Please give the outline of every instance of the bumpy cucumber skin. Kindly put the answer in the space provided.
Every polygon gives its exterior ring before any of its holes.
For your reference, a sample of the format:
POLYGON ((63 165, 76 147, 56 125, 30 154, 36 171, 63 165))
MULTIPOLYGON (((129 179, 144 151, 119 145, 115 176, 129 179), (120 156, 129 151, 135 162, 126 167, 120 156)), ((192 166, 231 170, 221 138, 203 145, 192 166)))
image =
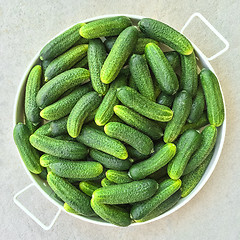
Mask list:
POLYGON ((181 130, 185 123, 190 113, 192 104, 192 98, 190 94, 184 90, 183 90, 176 96, 173 103, 173 107, 172 109, 174 113, 171 121, 167 123, 167 125, 164 134, 164 142, 169 143, 167 142, 172 142, 177 138, 181 131, 181 130))
POLYGON ((32 146, 39 150, 51 155, 58 157, 67 158, 65 159, 75 160, 84 159, 86 156, 88 152, 87 148, 83 145, 79 143, 71 141, 58 140, 56 139, 41 135, 40 135, 35 134, 31 135, 29 139, 32 146))
POLYGON ((133 54, 130 59, 129 64, 131 75, 133 79, 136 84, 139 91, 142 95, 146 97, 150 100, 154 101, 155 99, 153 82, 151 76, 146 60, 141 55, 133 54))
MULTIPOLYGON (((54 137, 65 134, 68 134, 67 129, 67 124, 68 116, 65 117, 54 121, 49 122, 50 124, 50 136, 54 137)), ((36 132, 35 132, 35 133, 39 134, 36 132)))
POLYGON ((145 200, 151 197, 156 191, 158 187, 158 185, 156 181, 152 179, 144 179, 144 180, 129 182, 131 183, 126 183, 113 185, 98 189, 93 193, 92 198, 100 203, 107 204, 124 204, 137 202, 145 200))
POLYGON ((109 180, 105 177, 105 179, 104 177, 101 181, 101 186, 104 187, 112 185, 115 185, 115 183, 109 180))
POLYGON ((61 73, 65 71, 70 69, 72 67, 80 60, 87 55, 88 46, 87 44, 83 44, 72 48, 63 54, 54 59, 48 66, 45 72, 45 81, 49 81, 50 80, 61 73))
POLYGON ((66 203, 64 203, 64 210, 70 213, 76 214, 80 214, 72 208, 66 203))
POLYGON ((150 67, 154 74, 159 84, 161 90, 170 95, 172 95, 176 93, 179 87, 179 83, 176 75, 171 65, 160 48, 155 44, 154 43, 150 43, 146 45, 145 50, 145 54, 148 64, 149 62, 150 67))
POLYGON ((81 68, 74 68, 76 69, 71 69, 60 74, 42 86, 37 95, 36 98, 37 105, 42 109, 49 105, 53 103, 65 92, 69 89, 83 83, 84 82, 88 79, 89 79, 90 75, 88 70, 81 68))
POLYGON ((108 85, 105 84, 101 82, 100 76, 100 72, 107 55, 104 44, 103 43, 100 39, 94 39, 89 41, 88 53, 87 58, 88 56, 88 64, 91 77, 91 82, 94 90, 100 94, 103 95, 105 95, 108 89, 108 85))
POLYGON ((51 137, 52 135, 50 126, 51 124, 51 122, 49 122, 41 126, 37 129, 36 129, 34 133, 35 133, 39 135, 43 135, 51 137))
POLYGON ((129 177, 127 172, 126 171, 122 171, 114 170, 111 169, 106 171, 106 175, 107 179, 108 179, 113 182, 119 184, 128 183, 133 181, 134 180, 129 177))
POLYGON ((139 21, 138 25, 141 31, 149 37, 157 41, 162 42, 181 54, 186 55, 192 54, 193 48, 191 44, 186 37, 174 29, 167 25, 159 21, 153 19, 147 18, 143 18, 143 19, 139 21))
POLYGON ((171 120, 173 116, 173 113, 171 109, 165 106, 156 103, 151 101, 137 92, 137 91, 129 87, 125 86, 118 89, 117 94, 118 99, 122 102, 122 104, 134 110, 144 116, 153 120, 159 121, 162 122, 167 122, 171 120))
POLYGON ((87 181, 83 181, 79 183, 79 186, 80 190, 81 190, 87 195, 91 197, 94 191, 99 188, 101 187, 98 183, 87 181))
POLYGON ((150 155, 146 155, 142 154, 136 150, 136 149, 129 145, 126 146, 129 156, 135 161, 133 162, 137 161, 144 160, 148 158, 149 156, 150 155))
POLYGON ((100 151, 95 149, 91 149, 89 155, 90 153, 90 157, 96 161, 100 162, 103 166, 109 169, 118 170, 127 170, 131 167, 132 163, 127 159, 123 161, 122 159, 119 159, 113 156, 100 151))
POLYGON ((160 139, 162 137, 163 133, 161 128, 159 124, 158 123, 144 117, 135 112, 128 108, 122 105, 115 105, 114 107, 114 111, 116 115, 126 123, 131 126, 136 128, 142 132, 150 137, 151 139, 156 140, 160 139))
POLYGON ((137 92, 138 90, 137 86, 132 76, 130 75, 128 83, 128 86, 136 90, 137 92))
POLYGON ((69 160, 68 159, 64 159, 59 157, 54 156, 44 153, 46 154, 41 155, 40 160, 41 167, 42 166, 48 168, 50 164, 54 163, 63 162, 69 162, 69 160))
POLYGON ((150 154, 153 149, 153 143, 151 139, 146 135, 131 127, 125 124, 117 122, 109 122, 104 126, 104 130, 107 135, 111 137, 115 138, 128 144, 133 147, 138 151, 143 154, 147 155, 150 154))
POLYGON ((127 159, 128 155, 127 151, 124 145, 119 141, 108 136, 103 132, 88 126, 84 126, 80 134, 76 139, 80 142, 89 147, 96 149, 114 156, 120 159, 127 159))
POLYGON ((172 104, 174 100, 174 95, 169 95, 163 92, 161 92, 156 101, 157 103, 168 107, 171 108, 172 106, 172 104))
POLYGON ((129 170, 129 175, 132 179, 136 180, 143 179, 147 176, 155 172, 164 166, 173 158, 176 153, 176 147, 175 145, 171 143, 167 143, 157 152, 152 156, 149 158, 138 163, 132 165, 132 166, 129 170))
POLYGON ((112 82, 117 76, 122 68, 124 64, 133 51, 137 41, 138 30, 135 27, 131 26, 122 31, 118 37, 114 45, 106 59, 101 70, 100 76, 103 83, 108 84, 112 82))
POLYGON ((172 195, 180 188, 181 184, 181 180, 180 179, 176 180, 168 179, 159 184, 159 187, 157 191, 154 196, 140 203, 137 203, 133 205, 131 210, 130 213, 131 218, 135 220, 138 220, 143 218, 149 214, 153 211, 162 203, 166 200, 172 195))
POLYGON ((13 133, 14 140, 19 152, 22 159, 24 163, 29 171, 36 174, 40 174, 42 170, 42 168, 39 161, 40 155, 37 150, 32 147, 29 141, 29 136, 31 135, 30 131, 27 126, 22 123, 18 123, 14 128, 13 133))
POLYGON ((175 180, 179 179, 182 175, 187 164, 193 153, 200 147, 202 139, 201 135, 195 130, 188 130, 182 135, 181 136, 176 145, 177 149, 177 153, 168 165, 168 174, 170 178, 175 180))
POLYGON ((119 103, 118 99, 117 98, 117 89, 122 86, 125 86, 127 82, 127 79, 125 75, 121 74, 120 74, 113 83, 111 83, 110 87, 107 93, 104 97, 102 102, 99 107, 95 116, 95 121, 97 125, 102 126, 104 125, 110 120, 114 113, 113 107, 119 103))
POLYGON ((218 80, 215 75, 211 71, 203 68, 200 74, 200 79, 203 89, 204 94, 205 96, 207 108, 208 119, 210 123, 211 124, 217 127, 221 126, 224 120, 224 105, 222 95, 219 84, 218 80))
POLYGON ((118 35, 126 28, 132 25, 131 21, 128 17, 122 16, 116 16, 118 17, 113 17, 96 20, 86 24, 80 29, 80 35, 85 38, 88 39, 92 39, 102 37, 114 36, 118 35))
POLYGON ((79 190, 71 184, 62 178, 51 172, 49 172, 47 178, 48 183, 52 189, 57 195, 59 197, 65 202, 72 208, 81 215, 90 216, 94 215, 94 213, 91 207, 90 202, 90 197, 86 195, 79 190))
POLYGON ((191 172, 197 168, 206 158, 210 153, 214 147, 216 142, 217 136, 217 129, 215 126, 211 125, 209 125, 203 130, 201 134, 202 136, 202 142, 200 147, 199 148, 191 158, 188 163, 184 171, 183 175, 185 175, 191 172))
POLYGON ((88 68, 88 57, 86 56, 77 63, 72 67, 74 68, 88 68))
POLYGON ((69 114, 79 99, 84 95, 90 91, 91 91, 92 87, 90 83, 88 83, 81 86, 74 90, 68 95, 62 98, 56 102, 48 106, 41 111, 40 114, 41 117, 47 120, 56 120, 66 116, 69 114))
POLYGON ((80 132, 85 119, 89 113, 96 109, 100 104, 101 102, 101 96, 96 92, 93 91, 86 94, 82 97, 81 97, 73 108, 69 115, 67 123, 67 128, 68 132, 71 137, 76 138, 79 134, 80 132))
POLYGON ((40 59, 43 60, 50 60, 55 58, 63 53, 77 42, 81 37, 79 33, 79 29, 83 26, 83 23, 79 23, 67 30, 63 33, 52 40, 44 46, 40 53, 40 59))
POLYGON ((62 134, 64 135, 61 135, 54 137, 55 139, 62 140, 70 141, 74 141, 76 140, 67 134, 62 134))
POLYGON ((39 90, 41 86, 41 81, 42 69, 40 65, 36 65, 36 66, 32 68, 28 77, 26 86, 25 95, 25 110, 26 118, 31 122, 36 125, 40 123, 41 119, 39 114, 40 110, 36 102, 36 97, 39 90))
POLYGON ((171 51, 167 52, 164 52, 164 54, 170 64, 174 70, 177 70, 180 66, 180 58, 179 54, 175 51, 171 51))

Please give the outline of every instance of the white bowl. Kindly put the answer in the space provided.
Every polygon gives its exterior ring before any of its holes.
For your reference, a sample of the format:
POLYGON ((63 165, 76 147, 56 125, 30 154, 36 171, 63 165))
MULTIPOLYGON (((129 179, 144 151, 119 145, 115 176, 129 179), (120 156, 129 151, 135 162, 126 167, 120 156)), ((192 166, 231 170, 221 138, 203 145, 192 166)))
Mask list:
MULTIPOLYGON (((173 213, 183 206, 193 198, 201 189, 207 181, 211 175, 217 163, 221 153, 224 141, 226 128, 226 110, 225 112, 225 119, 222 125, 218 129, 218 134, 215 148, 213 156, 211 161, 206 171, 201 180, 191 193, 187 197, 183 198, 172 208, 163 214, 155 218, 145 222, 141 223, 134 223, 129 226, 136 226, 158 220, 173 213)), ((24 99, 25 87, 28 75, 33 66, 40 62, 39 58, 40 50, 35 56, 27 68, 20 82, 15 101, 14 110, 14 127, 15 124, 24 120, 24 99)), ((65 211, 62 202, 55 198, 53 192, 46 182, 37 175, 30 173, 21 158, 21 161, 26 172, 29 177, 42 194, 51 202, 63 211, 65 211)), ((194 47, 198 61, 198 65, 206 68, 210 70, 215 73, 211 65, 205 56, 196 45, 192 43, 194 47)), ((67 212, 74 217, 82 220, 100 225, 109 226, 115 226, 115 225, 108 223, 101 219, 96 217, 85 217, 73 214, 67 212)), ((144 18, 143 16, 129 15, 121 14, 131 18, 131 19, 135 25, 140 19, 144 18)), ((116 15, 106 15, 100 16, 93 18, 87 19, 81 22, 88 22, 102 18, 116 16, 121 15, 120 14, 116 15)), ((225 110, 225 102, 223 96, 224 108, 225 110)), ((67 30, 66 28, 63 32, 67 30)))

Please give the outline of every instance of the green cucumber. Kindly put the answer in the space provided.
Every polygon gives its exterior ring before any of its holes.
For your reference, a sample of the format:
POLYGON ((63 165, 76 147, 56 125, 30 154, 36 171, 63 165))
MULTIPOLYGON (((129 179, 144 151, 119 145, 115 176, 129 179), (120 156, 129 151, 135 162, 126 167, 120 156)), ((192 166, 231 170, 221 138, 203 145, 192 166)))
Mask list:
POLYGON ((50 136, 54 137, 65 134, 69 133, 67 131, 67 124, 68 116, 67 116, 65 117, 64 117, 60 119, 53 121, 50 122, 50 130, 51 134, 50 136))
POLYGON ((109 120, 109 122, 118 122, 123 123, 123 122, 118 116, 114 114, 109 120))
POLYGON ((88 57, 86 56, 77 63, 72 67, 74 68, 88 68, 88 57))
POLYGON ((40 155, 37 150, 32 147, 29 141, 29 136, 30 138, 31 133, 27 126, 22 123, 17 123, 14 128, 13 133, 14 140, 19 152, 22 159, 25 165, 29 171, 36 174, 40 174, 42 172, 42 168, 39 161, 40 155))
POLYGON ((135 90, 129 87, 125 86, 118 89, 117 94, 118 99, 122 102, 122 104, 134 110, 144 116, 153 120, 164 122, 169 122, 172 118, 173 114, 172 110, 165 106, 157 104, 157 103, 151 101, 145 97, 143 96, 135 90))
POLYGON ((38 128, 42 127, 41 126, 41 121, 39 124, 35 125, 30 121, 29 121, 27 117, 25 115, 25 126, 26 124, 32 135, 38 128))
POLYGON ((36 102, 40 109, 42 109, 49 105, 53 103, 65 92, 69 89, 85 82, 90 76, 89 71, 85 69, 81 68, 74 68, 76 69, 71 69, 60 74, 42 86, 42 87, 39 91, 36 97, 36 102))
POLYGON ((104 177, 101 181, 101 186, 104 187, 112 185, 115 185, 115 183, 109 180, 105 177, 105 179, 104 177))
POLYGON ((64 210, 70 213, 76 214, 80 214, 72 208, 66 203, 64 203, 64 210))
POLYGON ((37 129, 36 129, 34 133, 39 135, 43 135, 51 137, 52 136, 52 132, 50 127, 51 123, 52 122, 49 122, 41 126, 37 129))
MULTIPOLYGON (((88 44, 89 43, 89 39, 83 38, 82 37, 72 46, 76 46, 82 44, 88 44)), ((79 35, 80 35, 80 34, 79 33, 79 35)))
POLYGON ((165 144, 163 141, 158 141, 160 142, 155 143, 154 148, 154 153, 153 154, 161 149, 165 144))
POLYGON ((110 52, 117 38, 118 37, 108 37, 104 42, 105 47, 108 52, 110 52))
POLYGON ((170 108, 172 107, 172 102, 173 104, 174 98, 176 96, 172 95, 169 95, 164 92, 161 92, 159 96, 157 98, 156 102, 159 104, 166 106, 170 108))
POLYGON ((180 188, 181 184, 181 180, 180 179, 176 180, 168 179, 159 184, 159 187, 157 191, 154 196, 140 203, 137 203, 133 205, 131 210, 130 213, 131 218, 135 220, 138 220, 143 218, 155 210, 157 207, 171 196, 180 188))
POLYGON ((139 21, 138 25, 141 31, 149 37, 159 42, 162 42, 181 54, 186 55, 188 55, 192 53, 193 49, 192 45, 186 37, 174 29, 169 26, 168 25, 156 20, 148 18, 144 18, 139 21))
POLYGON ((119 184, 128 183, 133 181, 134 180, 129 177, 127 172, 123 171, 113 170, 111 169, 106 171, 106 175, 107 179, 115 183, 119 184))
POLYGON ((69 162, 69 160, 68 159, 64 159, 59 157, 54 156, 44 153, 46 154, 41 155, 40 160, 41 167, 42 166, 47 168, 47 166, 48 168, 50 164, 60 162, 69 162))
POLYGON ((202 139, 202 136, 195 130, 187 130, 189 131, 185 131, 183 135, 182 134, 176 145, 177 149, 177 153, 168 165, 168 169, 167 169, 169 177, 175 180, 179 179, 182 175, 187 164, 194 152, 200 147, 202 139))
POLYGON ((207 109, 208 119, 210 123, 211 124, 217 127, 221 126, 224 120, 225 113, 224 112, 224 106, 223 99, 219 83, 217 78, 214 74, 214 73, 207 69, 202 69, 201 73, 200 74, 200 79, 203 90, 205 96, 207 109))
POLYGON ((180 63, 180 58, 179 54, 175 51, 170 51, 168 52, 164 52, 164 54, 170 64, 174 70, 174 71, 178 69, 179 68, 181 64, 180 63))
POLYGON ((155 172, 164 166, 173 158, 176 153, 176 147, 175 145, 171 143, 167 143, 158 151, 152 156, 149 158, 138 163, 132 165, 132 166, 129 170, 129 175, 132 179, 137 180, 142 179, 151 174, 155 172))
POLYGON ((153 149, 153 143, 151 139, 146 135, 131 127, 125 124, 117 122, 109 122, 104 126, 104 130, 107 135, 111 137, 115 138, 128 144, 135 148, 135 149, 141 153, 146 155, 150 154, 153 149))
POLYGON ((153 180, 159 181, 163 178, 167 178, 166 177, 168 178, 167 171, 167 165, 164 166, 155 172, 149 175, 148 178, 155 179, 153 180))
POLYGON ((43 166, 42 171, 39 175, 40 178, 44 180, 47 180, 47 175, 48 173, 46 168, 44 167, 43 166))
POLYGON ((80 132, 85 119, 89 114, 91 112, 96 109, 100 105, 101 101, 101 97, 96 92, 92 91, 86 94, 80 98, 71 111, 68 118, 67 125, 68 134, 72 137, 75 138, 79 135, 80 132))
POLYGON ((117 17, 112 17, 95 20, 84 25, 80 30, 80 35, 84 38, 88 39, 92 39, 102 37, 114 36, 118 35, 126 28, 132 25, 131 21, 128 17, 124 16, 115 16, 117 17))
MULTIPOLYGON (((85 119, 84 121, 85 125, 87 123, 93 122, 94 121, 97 110, 96 108, 93 112, 92 110, 85 119)), ((97 126, 96 123, 95 125, 97 126)))
POLYGON ((128 86, 136 90, 137 92, 138 90, 137 86, 132 76, 130 76, 129 79, 128 86))
POLYGON ((117 76, 124 65, 126 61, 131 54, 132 53, 137 41, 138 30, 135 27, 131 26, 122 31, 118 37, 114 45, 106 59, 101 70, 100 76, 103 83, 108 84, 112 82, 117 76))
POLYGON ((105 172, 104 170, 101 174, 96 177, 92 178, 69 178, 67 179, 69 182, 79 184, 79 182, 84 181, 96 181, 98 182, 102 180, 105 176, 105 172))
POLYGON ((98 183, 87 181, 83 181, 79 183, 79 187, 81 191, 85 193, 87 195, 91 197, 94 191, 99 188, 101 187, 98 183))
POLYGON ((128 155, 127 151, 124 145, 119 141, 108 136, 103 132, 88 126, 84 126, 80 134, 76 139, 80 142, 89 147, 96 149, 114 156, 120 159, 127 159, 128 155))
POLYGON ((132 146, 128 145, 126 146, 129 156, 134 159, 134 163, 136 161, 144 160, 148 158, 149 156, 150 155, 146 155, 142 154, 134 148, 132 146))
POLYGON ((45 72, 48 66, 51 62, 51 60, 43 60, 41 65, 42 67, 42 71, 45 75, 45 72))
POLYGON ((155 77, 153 76, 152 75, 154 90, 154 103, 161 92, 161 90, 159 85, 155 77))
POLYGON ((167 142, 172 142, 177 139, 180 133, 182 128, 184 125, 190 113, 192 104, 192 98, 190 94, 184 90, 183 90, 174 99, 172 111, 174 112, 173 117, 171 121, 167 123, 164 134, 164 142, 169 143, 167 142))

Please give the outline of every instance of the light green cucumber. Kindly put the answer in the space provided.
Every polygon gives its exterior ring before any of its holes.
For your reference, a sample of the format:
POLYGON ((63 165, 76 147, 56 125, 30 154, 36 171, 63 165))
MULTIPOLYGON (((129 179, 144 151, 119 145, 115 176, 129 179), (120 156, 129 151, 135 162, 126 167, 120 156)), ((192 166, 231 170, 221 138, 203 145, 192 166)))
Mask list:
POLYGON ((72 208, 66 203, 64 203, 64 210, 70 213, 76 214, 80 214, 72 208))
POLYGON ((126 171, 122 171, 114 170, 111 169, 106 171, 106 175, 107 179, 117 184, 119 184, 128 183, 133 181, 134 180, 129 177, 127 172, 126 171))
POLYGON ((41 155, 40 160, 41 167, 42 166, 47 168, 47 166, 48 168, 51 163, 56 163, 61 161, 64 162, 69 161, 68 159, 64 159, 59 157, 54 156, 44 153, 46 154, 41 155))
POLYGON ((109 180, 105 177, 105 179, 104 177, 101 181, 101 186, 104 187, 112 185, 115 185, 115 183, 109 180))
POLYGON ((87 181, 83 181, 79 183, 79 187, 81 191, 82 189, 82 193, 83 192, 87 195, 91 197, 94 191, 99 188, 101 187, 98 183, 87 181))

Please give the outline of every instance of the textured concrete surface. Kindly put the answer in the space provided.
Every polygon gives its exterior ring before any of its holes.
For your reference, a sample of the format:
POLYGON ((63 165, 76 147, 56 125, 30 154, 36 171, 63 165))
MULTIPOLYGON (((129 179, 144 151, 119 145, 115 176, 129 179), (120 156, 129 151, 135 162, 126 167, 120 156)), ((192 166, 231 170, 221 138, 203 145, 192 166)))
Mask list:
MULTIPOLYGON (((240 87, 239 79, 240 49, 239 45, 240 35, 239 29, 240 21, 239 15, 240 7, 240 2, 235 0, 195 1, 186 0, 180 1, 153 0, 149 1, 137 0, 108 1, 84 0, 79 1, 69 0, 52 1, 48 0, 34 1, 12 0, 6 1, 0 0, 0 50, 1 54, 0 71, 0 105, 1 113, 0 120, 1 124, 0 133, 0 176, 1 180, 0 189, 0 227, 1 239, 91 239, 140 239, 188 239, 203 240, 208 239, 235 240, 240 239, 239 174, 240 170, 239 159, 240 154, 239 145, 240 97, 239 93, 240 87), (230 50, 212 62, 213 66, 219 77, 225 97, 227 109, 227 132, 224 147, 217 167, 207 183, 194 199, 175 213, 161 220, 138 227, 126 228, 127 229, 97 226, 74 218, 66 214, 62 213, 53 228, 47 232, 43 230, 20 209, 14 204, 12 199, 14 194, 31 182, 20 163, 18 154, 12 139, 12 121, 14 100, 18 85, 27 65, 38 50, 52 37, 60 31, 76 22, 87 18, 105 14, 120 13, 143 15, 161 20, 180 30, 190 15, 196 11, 201 12, 228 40, 230 44, 230 50)), ((20 200, 44 222, 49 223, 56 209, 36 191, 27 193, 20 200)), ((201 24, 186 32, 207 55, 219 50, 222 46, 213 35, 207 34, 201 24)))

